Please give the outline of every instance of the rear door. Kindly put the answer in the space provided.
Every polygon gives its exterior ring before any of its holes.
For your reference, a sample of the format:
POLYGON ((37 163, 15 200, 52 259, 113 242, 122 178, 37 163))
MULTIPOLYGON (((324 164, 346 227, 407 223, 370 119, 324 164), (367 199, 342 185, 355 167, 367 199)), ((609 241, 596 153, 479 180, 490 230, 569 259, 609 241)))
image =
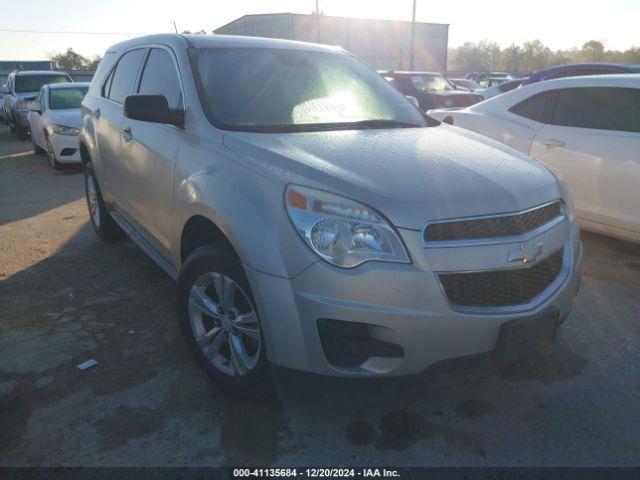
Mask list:
POLYGON ((551 122, 538 132, 532 146, 531 156, 558 172, 566 181, 573 197, 578 216, 594 222, 640 233, 640 88, 585 87, 558 90, 558 96, 551 122))
MULTIPOLYGON (((126 178, 120 178, 121 184, 126 190, 130 214, 137 225, 141 226, 148 241, 167 258, 170 246, 170 221, 173 208, 173 186, 174 170, 183 135, 183 130, 172 125, 147 122, 124 118, 123 131, 128 132, 129 140, 123 144, 123 159, 126 163, 126 178)), ((163 95, 167 99, 169 107, 175 109, 184 109, 183 97, 178 67, 173 52, 168 48, 161 46, 153 46, 149 51, 140 78, 136 93, 163 95)))
POLYGON ((127 197, 127 190, 123 186, 128 174, 128 162, 123 158, 126 135, 122 130, 124 99, 133 92, 135 83, 147 48, 137 48, 128 51, 122 55, 106 79, 102 87, 102 101, 99 106, 94 112, 96 135, 100 153, 100 171, 102 175, 100 179, 103 196, 106 202, 111 203, 126 216, 130 208, 130 203, 127 197))

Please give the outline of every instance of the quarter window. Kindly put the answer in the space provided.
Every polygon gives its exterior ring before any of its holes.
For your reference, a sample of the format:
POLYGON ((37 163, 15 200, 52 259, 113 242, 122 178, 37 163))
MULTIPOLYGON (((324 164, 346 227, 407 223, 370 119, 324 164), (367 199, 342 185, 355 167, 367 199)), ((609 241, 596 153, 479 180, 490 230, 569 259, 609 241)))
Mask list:
POLYGON ((511 113, 542 123, 549 123, 553 113, 553 109, 557 95, 555 91, 548 91, 539 93, 522 101, 509 109, 511 113))
POLYGON ((137 49, 128 52, 121 57, 115 68, 115 70, 107 81, 106 88, 108 85, 108 98, 118 103, 123 104, 126 97, 130 95, 144 54, 145 49, 137 49))
POLYGON ((558 91, 558 97, 554 114, 551 123, 555 125, 582 128, 636 132, 640 132, 640 89, 629 88, 599 87, 567 89, 558 91))
POLYGON ((181 91, 178 76, 171 56, 169 52, 163 49, 153 48, 150 52, 144 68, 138 91, 141 94, 149 94, 164 95, 167 99, 170 108, 176 109, 181 107, 181 91))

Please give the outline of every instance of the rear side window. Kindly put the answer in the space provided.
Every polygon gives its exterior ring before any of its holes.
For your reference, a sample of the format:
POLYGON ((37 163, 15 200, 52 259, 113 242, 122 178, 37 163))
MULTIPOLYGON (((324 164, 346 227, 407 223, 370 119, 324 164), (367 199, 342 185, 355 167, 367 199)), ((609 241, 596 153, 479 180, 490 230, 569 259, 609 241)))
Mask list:
POLYGON ((108 98, 118 103, 123 104, 126 97, 130 95, 145 51, 144 49, 136 49, 125 53, 120 59, 116 66, 111 78, 107 82, 108 90, 105 90, 105 93, 108 98))
POLYGON ((180 85, 177 72, 172 58, 170 53, 164 49, 152 48, 146 62, 139 86, 138 93, 143 94, 153 94, 164 95, 167 99, 170 108, 176 109, 182 106, 180 85))
POLYGON ((621 131, 640 132, 640 89, 604 87, 590 87, 559 90, 555 111, 551 123, 555 125, 584 128, 621 131))
POLYGON ((549 123, 553 114, 553 110, 557 95, 556 91, 548 91, 539 93, 522 101, 509 109, 510 112, 519 116, 543 123, 549 123))

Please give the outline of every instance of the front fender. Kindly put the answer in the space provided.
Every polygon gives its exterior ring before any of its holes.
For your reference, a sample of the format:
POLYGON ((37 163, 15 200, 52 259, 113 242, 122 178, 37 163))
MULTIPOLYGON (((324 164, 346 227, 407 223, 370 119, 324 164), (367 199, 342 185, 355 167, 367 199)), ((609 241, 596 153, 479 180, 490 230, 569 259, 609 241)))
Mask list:
POLYGON ((180 265, 180 243, 184 227, 191 217, 199 215, 209 219, 224 233, 237 252, 242 262, 251 269, 282 277, 292 278, 319 259, 304 244, 289 221, 284 204, 284 184, 263 177, 231 160, 223 158, 216 158, 209 162, 203 162, 200 168, 183 180, 176 188, 174 197, 176 218, 180 226, 176 231, 173 251, 177 254, 176 265, 180 265))

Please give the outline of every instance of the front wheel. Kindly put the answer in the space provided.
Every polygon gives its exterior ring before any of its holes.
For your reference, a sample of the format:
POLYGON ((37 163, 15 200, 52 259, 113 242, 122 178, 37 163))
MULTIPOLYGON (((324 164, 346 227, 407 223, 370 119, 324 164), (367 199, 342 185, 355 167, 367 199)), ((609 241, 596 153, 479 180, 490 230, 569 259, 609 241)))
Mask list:
POLYGON ((46 150, 46 154, 50 165, 53 169, 57 170, 61 169, 61 164, 57 160, 54 150, 50 142, 48 135, 45 134, 46 150))
POLYGON ((109 241, 115 241, 123 237, 124 233, 117 223, 113 219, 105 206, 92 164, 89 162, 84 165, 85 190, 90 217, 93 228, 96 233, 102 240, 109 241))
POLYGON ((224 390, 240 397, 261 400, 271 399, 274 393, 260 322, 249 284, 239 259, 225 248, 201 247, 189 256, 179 274, 178 281, 177 310, 181 331, 189 349, 205 372, 224 390))

